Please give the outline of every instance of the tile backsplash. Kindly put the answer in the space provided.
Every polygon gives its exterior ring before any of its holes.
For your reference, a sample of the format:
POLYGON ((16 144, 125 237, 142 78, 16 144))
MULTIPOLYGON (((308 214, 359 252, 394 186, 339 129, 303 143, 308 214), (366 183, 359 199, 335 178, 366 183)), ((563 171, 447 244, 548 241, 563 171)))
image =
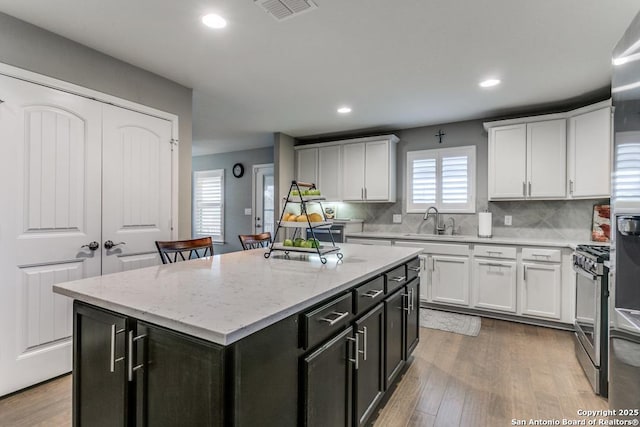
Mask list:
MULTIPOLYGON (((480 202, 478 205, 492 212, 493 237, 530 237, 579 241, 590 241, 594 204, 608 203, 608 199, 603 200, 574 200, 540 201, 480 202), (504 226, 504 215, 512 215, 512 226, 504 226)), ((403 214, 401 203, 341 203, 337 214, 344 218, 360 218, 364 220, 364 230, 375 232, 422 233, 428 234, 433 233, 433 219, 423 221, 423 214, 403 214), (394 225, 392 219, 394 214, 402 214, 402 223, 394 225)), ((451 217, 455 222, 455 233, 465 235, 477 235, 477 214, 445 214, 440 215, 447 226, 447 234, 450 234, 451 217)))

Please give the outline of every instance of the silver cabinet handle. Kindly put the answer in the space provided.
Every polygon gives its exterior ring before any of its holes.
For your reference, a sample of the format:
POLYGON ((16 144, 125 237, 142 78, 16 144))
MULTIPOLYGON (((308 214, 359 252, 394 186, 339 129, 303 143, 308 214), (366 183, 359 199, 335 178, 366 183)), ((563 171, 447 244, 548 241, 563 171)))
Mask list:
POLYGON ((402 294, 403 298, 402 305, 402 310, 405 311, 410 312, 410 306, 409 302, 410 294, 408 293, 404 293, 406 294, 402 294), (405 309, 404 302, 404 298, 406 298, 407 302, 407 306, 405 309))
POLYGON ((573 194, 574 190, 574 181, 572 180, 569 181, 569 186, 570 194, 573 194))
POLYGON ((110 340, 110 371, 111 373, 115 372, 115 363, 119 362, 124 360, 124 356, 116 359, 116 335, 124 332, 124 329, 116 330, 116 325, 112 323, 111 327, 110 340))
POLYGON ((402 282, 406 280, 406 276, 399 276, 397 277, 388 279, 395 282, 402 282))
POLYGON ((359 351, 363 356, 363 360, 366 361, 367 359, 367 327, 365 326, 361 329, 363 330, 358 330, 357 334, 363 334, 363 345, 364 349, 359 351))
POLYGON ((480 262, 479 265, 484 265, 492 267, 509 267, 508 265, 496 263, 482 262, 480 262))
POLYGON ((414 311, 414 290, 415 289, 411 288, 409 290, 409 312, 414 311))
POLYGON ((502 254, 502 251, 487 251, 488 254, 502 254))
POLYGON ((361 296, 371 298, 373 299, 377 297, 383 293, 383 290, 371 290, 361 296))
POLYGON ((526 184, 523 180, 522 186, 523 196, 526 196, 526 184))
POLYGON ((364 198, 366 201, 367 197, 367 190, 365 186, 364 191, 364 198))
POLYGON ((333 319, 327 318, 320 318, 319 321, 326 322, 331 326, 335 325, 336 323, 345 318, 351 313, 349 311, 341 313, 339 312, 334 311, 329 314, 335 315, 338 316, 333 319))
POLYGON ((530 197, 532 194, 531 186, 532 187, 531 182, 530 181, 528 184, 528 192, 530 197))
POLYGON ((527 265, 523 266, 523 280, 525 284, 526 287, 527 275, 527 266, 525 266, 527 265))
POLYGON ((128 357, 128 380, 129 382, 133 381, 133 377, 134 373, 143 367, 144 363, 134 366, 134 357, 133 344, 139 340, 143 339, 148 336, 145 334, 138 336, 134 337, 134 332, 129 330, 128 335, 128 347, 129 352, 128 357))
POLYGON ((418 272, 420 271, 420 267, 417 267, 409 266, 408 269, 410 271, 418 272))
POLYGON ((114 247, 121 245, 125 245, 127 243, 125 242, 114 243, 112 240, 108 240, 104 242, 104 245, 105 249, 109 250, 113 248, 114 247))
POLYGON ((355 345, 354 358, 349 358, 349 361, 353 363, 356 370, 360 369, 359 368, 359 355, 360 351, 359 346, 359 336, 356 332, 355 338, 349 337, 347 337, 347 340, 354 341, 355 345))

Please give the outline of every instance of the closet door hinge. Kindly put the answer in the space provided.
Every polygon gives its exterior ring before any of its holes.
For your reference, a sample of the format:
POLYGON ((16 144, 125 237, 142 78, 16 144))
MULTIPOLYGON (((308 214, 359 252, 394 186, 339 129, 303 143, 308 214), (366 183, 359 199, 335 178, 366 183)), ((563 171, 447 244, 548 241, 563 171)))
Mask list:
POLYGON ((171 151, 173 151, 174 147, 178 145, 178 139, 176 139, 172 138, 170 141, 171 147, 171 151))

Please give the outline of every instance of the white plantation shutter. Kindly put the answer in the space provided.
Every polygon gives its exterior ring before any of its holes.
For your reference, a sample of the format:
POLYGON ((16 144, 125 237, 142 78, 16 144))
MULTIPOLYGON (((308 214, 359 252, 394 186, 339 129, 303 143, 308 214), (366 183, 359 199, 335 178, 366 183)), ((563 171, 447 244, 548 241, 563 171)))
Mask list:
POLYGON ((211 236, 214 241, 224 241, 224 169, 201 171, 194 172, 193 199, 193 237, 196 238, 200 237, 211 236))
POLYGON ((441 212, 475 213, 475 146, 469 146, 444 149, 436 149, 407 152, 407 213, 424 213, 428 207, 434 206, 441 212))
POLYGON ((613 192, 616 202, 636 202, 640 201, 640 133, 634 132, 629 132, 628 135, 624 135, 616 136, 619 142, 616 148, 615 171, 613 182, 613 192), (631 139, 636 139, 632 137, 637 136, 638 141, 625 142, 631 139))

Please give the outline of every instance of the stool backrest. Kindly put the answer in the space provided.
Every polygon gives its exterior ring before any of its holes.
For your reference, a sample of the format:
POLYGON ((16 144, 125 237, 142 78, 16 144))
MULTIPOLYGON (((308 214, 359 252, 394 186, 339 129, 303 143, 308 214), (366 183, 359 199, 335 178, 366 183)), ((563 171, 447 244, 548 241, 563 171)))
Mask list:
POLYGON ((271 232, 266 232, 264 233, 249 235, 239 235, 239 237, 243 250, 247 250, 254 249, 262 247, 268 247, 271 242, 271 232))
POLYGON ((213 243, 211 237, 200 238, 188 240, 170 241, 156 241, 155 243, 163 264, 171 263, 209 256, 213 256, 213 243))

